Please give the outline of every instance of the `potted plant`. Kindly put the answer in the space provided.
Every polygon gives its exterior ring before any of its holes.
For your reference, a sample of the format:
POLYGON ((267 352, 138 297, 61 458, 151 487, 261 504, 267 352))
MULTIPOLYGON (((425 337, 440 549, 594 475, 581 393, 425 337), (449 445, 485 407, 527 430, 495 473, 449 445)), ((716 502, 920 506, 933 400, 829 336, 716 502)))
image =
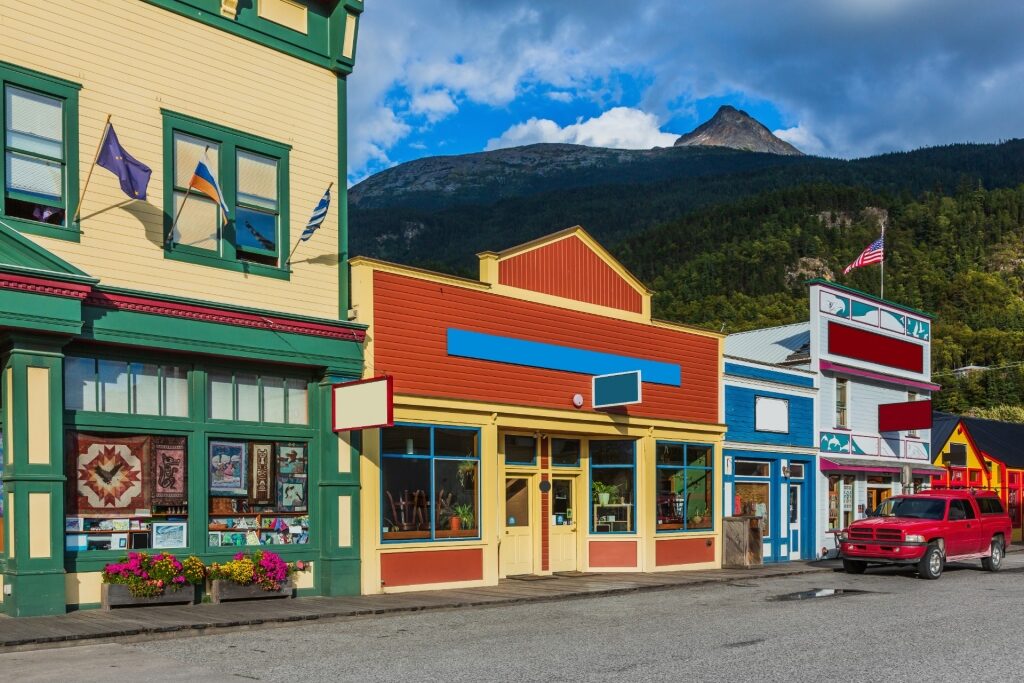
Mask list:
POLYGON ((296 572, 306 570, 309 565, 304 561, 286 562, 277 554, 269 551, 257 550, 250 553, 240 552, 235 555, 232 560, 222 564, 216 563, 212 564, 208 573, 211 583, 211 599, 214 604, 227 600, 279 597, 291 597, 294 589, 291 579, 296 572))
POLYGON ((464 489, 470 489, 474 487, 475 476, 477 465, 477 461, 461 461, 458 465, 456 476, 460 486, 464 489))
POLYGON ((618 490, 619 486, 614 484, 609 484, 599 481, 594 481, 592 484, 592 488, 594 496, 594 500, 601 505, 608 505, 611 495, 615 494, 618 490))
POLYGON ((698 525, 702 524, 708 515, 708 511, 706 507, 702 507, 696 509, 691 519, 691 523, 698 525))
POLYGON ((467 529, 474 529, 475 516, 472 505, 467 503, 455 504, 452 509, 453 515, 453 519, 457 519, 461 527, 467 529))
POLYGON ((196 597, 196 586, 204 581, 207 569, 199 558, 192 556, 180 561, 171 553, 161 553, 154 555, 132 552, 120 562, 107 564, 102 571, 101 603, 104 611, 116 606, 131 606, 153 604, 194 604, 196 597))

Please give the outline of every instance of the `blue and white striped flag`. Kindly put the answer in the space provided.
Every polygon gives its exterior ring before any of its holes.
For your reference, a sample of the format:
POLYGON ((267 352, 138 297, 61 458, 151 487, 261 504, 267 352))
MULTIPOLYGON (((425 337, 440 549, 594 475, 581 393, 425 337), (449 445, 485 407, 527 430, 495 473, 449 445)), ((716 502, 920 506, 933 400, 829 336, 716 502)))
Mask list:
POLYGON ((331 200, 331 188, 329 187, 315 208, 309 221, 300 238, 300 241, 308 241, 322 224, 327 215, 331 200))

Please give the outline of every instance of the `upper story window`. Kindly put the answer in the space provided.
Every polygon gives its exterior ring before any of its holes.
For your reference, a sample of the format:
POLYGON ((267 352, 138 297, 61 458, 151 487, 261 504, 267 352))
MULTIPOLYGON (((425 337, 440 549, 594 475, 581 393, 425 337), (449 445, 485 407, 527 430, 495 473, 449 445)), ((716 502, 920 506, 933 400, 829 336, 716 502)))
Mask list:
POLYGON ((286 260, 289 240, 288 211, 288 146, 230 129, 164 111, 165 175, 174 179, 165 189, 165 214, 167 222, 167 255, 171 258, 283 279, 288 277, 286 260), (227 212, 207 195, 189 187, 199 160, 204 160, 218 182, 227 212))
POLYGON ((840 428, 848 428, 848 380, 844 378, 836 378, 835 383, 835 427, 840 428))
POLYGON ((210 371, 207 396, 209 417, 215 419, 298 425, 308 425, 308 389, 306 380, 269 375, 262 375, 252 372, 210 371))
POLYGON ((0 115, 4 128, 0 143, 3 159, 0 175, 3 191, 0 195, 0 214, 25 232, 66 239, 77 239, 77 232, 71 222, 78 198, 77 85, 0 62, 0 115))

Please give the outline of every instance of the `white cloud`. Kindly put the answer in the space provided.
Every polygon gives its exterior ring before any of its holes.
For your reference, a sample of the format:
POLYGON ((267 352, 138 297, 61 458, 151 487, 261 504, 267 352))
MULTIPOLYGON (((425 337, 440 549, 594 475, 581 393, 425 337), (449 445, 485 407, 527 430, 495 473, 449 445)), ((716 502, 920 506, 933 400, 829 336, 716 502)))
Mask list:
POLYGON ((546 94, 547 98, 557 102, 568 103, 574 100, 574 96, 572 93, 564 91, 551 91, 546 94))
POLYGON ((813 155, 826 155, 827 151, 824 143, 805 126, 800 125, 786 129, 780 129, 773 131, 773 134, 785 141, 793 145, 806 154, 813 155))
POLYGON ((615 107, 598 116, 561 127, 555 122, 548 119, 533 118, 510 127, 500 137, 489 139, 485 149, 490 150, 542 142, 575 144, 622 149, 649 149, 656 146, 668 147, 674 143, 678 135, 661 131, 657 118, 652 114, 628 107, 615 107))
POLYGON ((434 123, 458 111, 458 107, 447 90, 434 90, 427 92, 422 92, 414 95, 409 105, 409 111, 425 116, 428 122, 434 123))

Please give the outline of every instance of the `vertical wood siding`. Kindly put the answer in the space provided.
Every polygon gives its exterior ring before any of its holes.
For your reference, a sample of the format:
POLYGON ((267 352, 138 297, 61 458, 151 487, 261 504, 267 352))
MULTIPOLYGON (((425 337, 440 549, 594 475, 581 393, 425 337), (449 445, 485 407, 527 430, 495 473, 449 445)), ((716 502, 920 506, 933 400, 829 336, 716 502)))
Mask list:
POLYGON ((447 355, 447 329, 451 327, 680 364, 682 371, 682 386, 644 383, 642 404, 616 409, 627 414, 716 424, 718 420, 718 339, 705 336, 607 318, 379 271, 374 273, 374 318, 371 332, 374 348, 373 373, 394 374, 396 394, 444 397, 500 403, 570 409, 573 394, 583 394, 585 410, 591 405, 591 375, 497 363, 447 355))
MULTIPOLYGON (((145 202, 128 202, 113 175, 100 167, 94 172, 83 207, 80 244, 28 235, 49 250, 110 285, 226 303, 332 318, 337 318, 337 206, 333 206, 317 235, 296 252, 291 282, 165 259, 163 251, 163 164, 161 107, 292 146, 290 170, 291 240, 297 238, 329 182, 338 180, 338 114, 336 77, 324 69, 143 2, 82 2, 78 0, 0 0, 0 60, 81 84, 79 127, 80 181, 83 185, 108 113, 124 148, 154 170, 145 202)), ((286 255, 291 245, 281 245, 286 255)))
POLYGON ((636 313, 640 313, 642 308, 642 295, 575 235, 501 261, 499 265, 499 280, 501 284, 537 292, 636 313))

